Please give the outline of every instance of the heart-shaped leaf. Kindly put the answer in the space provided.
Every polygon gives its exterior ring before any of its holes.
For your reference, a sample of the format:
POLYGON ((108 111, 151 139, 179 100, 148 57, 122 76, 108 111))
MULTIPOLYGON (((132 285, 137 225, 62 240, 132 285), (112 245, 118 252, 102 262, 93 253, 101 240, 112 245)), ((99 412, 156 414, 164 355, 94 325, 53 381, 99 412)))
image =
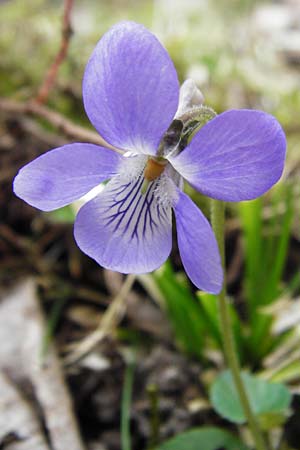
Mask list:
POLYGON ((217 450, 221 448, 228 450, 248 450, 248 448, 237 438, 230 433, 217 427, 204 427, 200 428, 196 428, 180 434, 162 444, 154 450, 217 450))
MULTIPOLYGON (((287 414, 288 409, 291 399, 291 395, 289 391, 283 384, 273 383, 267 381, 246 373, 242 373, 242 377, 248 396, 253 413, 259 418, 271 413, 278 415, 283 415, 287 414)), ((236 423, 245 423, 246 419, 230 372, 225 370, 214 382, 211 391, 210 399, 215 410, 222 416, 236 423)))

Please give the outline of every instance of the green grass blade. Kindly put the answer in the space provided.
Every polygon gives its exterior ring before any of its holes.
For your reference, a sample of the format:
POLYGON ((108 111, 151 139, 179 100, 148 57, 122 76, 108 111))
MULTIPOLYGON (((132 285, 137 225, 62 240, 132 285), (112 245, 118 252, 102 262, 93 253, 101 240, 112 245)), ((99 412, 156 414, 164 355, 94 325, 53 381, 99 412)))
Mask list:
POLYGON ((262 273, 261 269, 263 252, 262 251, 262 215, 263 205, 262 198, 257 199, 252 201, 242 202, 239 205, 239 211, 244 237, 245 265, 245 291, 247 299, 247 305, 250 315, 254 312, 260 300, 262 277, 262 273))
POLYGON ((206 328, 200 307, 184 278, 181 279, 180 274, 176 274, 168 261, 163 267, 152 275, 165 301, 166 311, 169 318, 178 343, 187 353, 201 358, 204 344, 204 339, 205 335, 204 331, 206 328))
POLYGON ((294 213, 293 190, 292 185, 287 184, 278 186, 273 192, 270 204, 271 218, 263 220, 263 202, 262 198, 249 202, 244 202, 239 205, 239 212, 242 224, 245 256, 245 291, 246 307, 249 314, 249 323, 250 335, 245 344, 251 356, 256 362, 269 351, 277 345, 280 340, 274 338, 271 334, 270 330, 272 322, 272 317, 261 310, 262 306, 268 305, 277 299, 282 292, 281 282, 287 256, 292 223, 294 213), (284 213, 279 210, 284 205, 284 213))

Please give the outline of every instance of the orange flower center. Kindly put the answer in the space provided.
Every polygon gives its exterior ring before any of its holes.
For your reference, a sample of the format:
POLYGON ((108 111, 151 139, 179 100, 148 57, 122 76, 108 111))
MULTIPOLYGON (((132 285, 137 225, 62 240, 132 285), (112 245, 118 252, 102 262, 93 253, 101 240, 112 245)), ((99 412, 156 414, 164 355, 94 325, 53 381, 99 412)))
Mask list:
POLYGON ((167 162, 168 161, 164 159, 150 158, 149 158, 146 164, 144 171, 144 177, 147 181, 151 182, 158 178, 163 172, 166 166, 167 162))

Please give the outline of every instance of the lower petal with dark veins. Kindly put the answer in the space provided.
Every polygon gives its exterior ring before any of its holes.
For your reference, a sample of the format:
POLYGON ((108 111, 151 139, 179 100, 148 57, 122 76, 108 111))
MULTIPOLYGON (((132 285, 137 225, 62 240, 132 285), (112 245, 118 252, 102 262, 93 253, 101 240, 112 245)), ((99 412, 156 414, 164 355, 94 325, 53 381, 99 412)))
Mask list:
POLYGON ((173 182, 164 175, 148 185, 147 191, 143 194, 141 190, 144 179, 141 175, 128 180, 121 176, 116 176, 108 183, 103 192, 81 208, 75 222, 75 238, 79 247, 88 255, 94 259, 105 268, 124 273, 145 273, 155 270, 166 260, 170 253, 172 244, 172 193, 168 187, 173 182))

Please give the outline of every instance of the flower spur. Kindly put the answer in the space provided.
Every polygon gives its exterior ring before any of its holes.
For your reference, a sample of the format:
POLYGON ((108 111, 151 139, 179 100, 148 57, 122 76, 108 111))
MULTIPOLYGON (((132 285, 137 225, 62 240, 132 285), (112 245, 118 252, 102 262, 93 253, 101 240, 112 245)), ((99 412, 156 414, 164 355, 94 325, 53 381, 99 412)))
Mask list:
MULTIPOLYGON (((131 22, 121 22, 110 29, 98 43, 86 67, 83 83, 84 106, 90 121, 105 140, 123 151, 123 155, 106 148, 87 143, 73 143, 47 152, 22 168, 14 180, 14 192, 32 206, 47 211, 62 207, 76 200, 104 181, 110 179, 101 193, 88 202, 80 209, 75 221, 74 230, 75 239, 81 250, 94 259, 103 267, 124 273, 146 273, 157 269, 169 256, 172 245, 172 210, 175 214, 179 250, 184 268, 191 281, 199 288, 215 294, 221 291, 223 276, 217 243, 210 225, 204 215, 182 189, 184 179, 200 192, 213 198, 225 201, 238 201, 254 199, 268 190, 281 176, 284 164, 286 143, 284 133, 275 118, 261 111, 247 110, 232 110, 216 116, 197 131, 182 151, 178 151, 178 138, 166 152, 167 138, 181 121, 173 118, 178 116, 179 85, 176 72, 169 55, 156 38, 144 26, 131 22)), ((197 101, 201 102, 199 91, 194 91, 197 101)), ((186 99, 179 104, 181 109, 186 99)))

